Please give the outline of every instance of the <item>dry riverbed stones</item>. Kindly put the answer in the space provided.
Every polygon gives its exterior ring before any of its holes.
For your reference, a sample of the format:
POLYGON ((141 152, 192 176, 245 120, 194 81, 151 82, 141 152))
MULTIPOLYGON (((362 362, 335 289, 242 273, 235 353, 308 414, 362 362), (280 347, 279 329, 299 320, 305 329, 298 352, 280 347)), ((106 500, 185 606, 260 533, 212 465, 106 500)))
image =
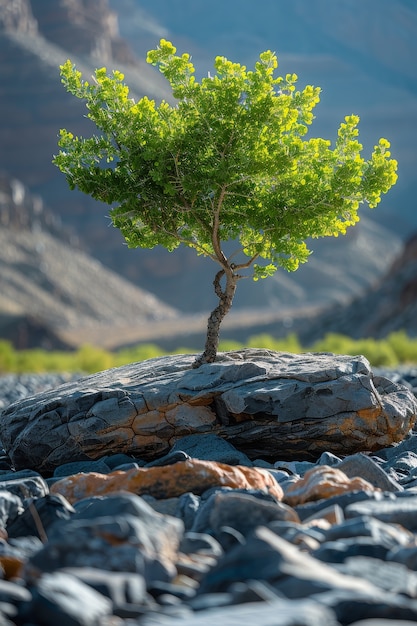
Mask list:
POLYGON ((335 357, 331 355, 307 355, 304 367, 295 355, 250 351, 228 355, 202 371, 187 369, 193 357, 173 357, 172 368, 162 358, 74 381, 9 406, 0 418, 0 430, 7 453, 0 459, 0 626, 210 626, 215 622, 227 626, 249 622, 258 626, 391 626, 417 623, 417 434, 413 429, 417 402, 411 387, 374 374, 363 357, 335 357), (127 447, 120 445, 127 418, 131 420, 127 447), (149 442, 143 446, 143 433, 130 434, 141 423, 149 442), (303 452, 297 439, 302 431, 308 434, 303 452), (149 440, 160 441, 153 454, 149 440), (281 425, 287 434, 280 440, 278 434, 281 425), (161 426, 153 435, 151 423, 161 426), (290 454, 284 454, 287 435, 290 454), (289 426, 292 411, 294 433, 289 426), (355 430, 364 427, 365 437, 355 430))

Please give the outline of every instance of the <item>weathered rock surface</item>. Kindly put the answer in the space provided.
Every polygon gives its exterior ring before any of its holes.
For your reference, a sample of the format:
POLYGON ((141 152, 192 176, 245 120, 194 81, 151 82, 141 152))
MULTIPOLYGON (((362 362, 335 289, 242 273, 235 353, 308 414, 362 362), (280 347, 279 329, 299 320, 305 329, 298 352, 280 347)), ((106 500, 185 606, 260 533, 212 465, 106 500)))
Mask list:
POLYGON ((64 495, 69 502, 73 502, 96 495, 105 495, 125 490, 140 495, 147 494, 159 499, 169 498, 178 496, 189 490, 196 494, 200 494, 210 488, 217 486, 228 487, 236 489, 264 489, 278 500, 282 499, 283 493, 281 488, 267 470, 229 465, 195 459, 190 459, 186 461, 180 461, 171 466, 140 468, 134 468, 124 471, 120 470, 107 474, 91 472, 87 473, 80 473, 64 478, 51 486, 51 492, 64 495))
POLYGON ((147 461, 160 457, 185 435, 213 433, 222 437, 253 459, 317 459, 324 450, 345 455, 363 450, 373 451, 402 440, 414 424, 417 412, 417 400, 409 389, 380 376, 374 376, 366 358, 325 354, 292 354, 252 349, 221 354, 216 362, 192 370, 193 354, 158 358, 109 370, 71 382, 11 405, 3 413, 0 424, 0 438, 15 467, 34 468, 45 473, 68 461, 96 459, 107 454, 126 453, 147 461))
POLYGON ((320 500, 351 491, 374 491, 374 486, 369 482, 358 476, 349 479, 340 469, 330 467, 323 465, 307 471, 304 477, 289 486, 285 494, 285 502, 293 507, 311 501, 320 500))

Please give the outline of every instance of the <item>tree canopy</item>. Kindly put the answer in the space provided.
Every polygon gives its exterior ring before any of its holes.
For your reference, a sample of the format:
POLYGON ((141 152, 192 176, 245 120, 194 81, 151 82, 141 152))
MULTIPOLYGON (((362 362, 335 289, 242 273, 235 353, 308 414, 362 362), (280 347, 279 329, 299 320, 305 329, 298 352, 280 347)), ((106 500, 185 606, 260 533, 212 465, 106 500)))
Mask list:
MULTIPOLYGON (((171 42, 161 40, 158 48, 148 53, 147 62, 157 66, 170 84, 174 101, 157 103, 145 96, 137 101, 131 98, 122 73, 98 68, 92 82, 86 81, 69 59, 61 68, 62 81, 69 92, 86 101, 88 116, 100 132, 87 138, 75 136, 67 130, 60 130, 59 153, 53 160, 67 178, 69 185, 113 206, 110 212, 113 223, 121 231, 129 247, 151 248, 159 244, 172 251, 181 243, 212 259, 221 266, 213 284, 222 310, 217 312, 218 326, 231 305, 235 287, 243 269, 251 268, 254 279, 268 277, 280 266, 292 271, 309 258, 306 239, 343 234, 359 220, 358 209, 363 201, 374 207, 395 182, 397 163, 391 158, 388 140, 380 139, 368 160, 362 156, 362 146, 358 139, 358 116, 349 114, 340 125, 335 142, 320 138, 305 138, 321 93, 320 88, 309 85, 297 90, 297 75, 276 76, 277 56, 269 50, 261 54, 252 71, 219 55, 214 61, 214 73, 197 81, 190 54, 177 55, 171 42), (225 254, 224 243, 236 241, 236 250, 230 257, 225 254)), ((206 354, 203 360, 213 360, 213 349, 209 358, 206 354)))

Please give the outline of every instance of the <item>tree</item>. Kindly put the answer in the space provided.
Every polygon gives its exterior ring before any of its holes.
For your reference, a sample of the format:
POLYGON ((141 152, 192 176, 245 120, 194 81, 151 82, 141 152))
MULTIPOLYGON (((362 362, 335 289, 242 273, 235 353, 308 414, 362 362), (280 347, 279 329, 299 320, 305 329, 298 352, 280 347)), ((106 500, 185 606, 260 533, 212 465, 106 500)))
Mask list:
POLYGON ((363 201, 374 207, 395 182, 397 163, 390 156, 388 141, 381 138, 367 161, 361 155, 362 147, 357 138, 359 117, 348 115, 339 128, 335 144, 321 138, 303 139, 313 119, 312 111, 319 100, 320 89, 309 85, 296 91, 297 76, 274 77, 278 59, 270 50, 262 53, 253 71, 219 56, 214 61, 215 74, 196 81, 189 54, 177 56, 175 46, 162 39, 158 47, 148 53, 147 62, 156 65, 170 83, 175 104, 163 101, 158 105, 147 97, 134 102, 119 70, 108 74, 106 68, 96 69, 94 82, 83 81, 81 74, 69 60, 61 67, 62 82, 70 93, 85 100, 89 117, 101 133, 88 138, 77 137, 66 130, 60 130, 60 151, 53 161, 66 176, 69 185, 113 206, 110 213, 114 225, 120 229, 129 247, 151 248, 159 244, 171 251, 183 244, 214 260, 219 266, 213 284, 219 303, 209 316, 205 350, 194 365, 215 361, 221 322, 231 307, 238 280, 249 273, 255 279, 268 277, 280 267, 293 271, 310 256, 305 239, 342 234, 359 220, 358 209, 363 201), (225 251, 225 243, 236 242, 236 251, 229 256, 225 251))

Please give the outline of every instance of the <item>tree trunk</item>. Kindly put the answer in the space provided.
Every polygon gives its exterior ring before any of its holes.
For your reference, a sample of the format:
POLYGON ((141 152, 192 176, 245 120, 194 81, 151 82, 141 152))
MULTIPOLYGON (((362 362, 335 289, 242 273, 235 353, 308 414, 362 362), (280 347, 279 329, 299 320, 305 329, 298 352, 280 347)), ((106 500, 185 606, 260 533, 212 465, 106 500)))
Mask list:
POLYGON ((206 363, 211 363, 215 361, 217 353, 219 341, 220 326, 222 321, 231 308, 236 288, 239 275, 235 274, 231 268, 226 268, 218 271, 213 282, 215 292, 219 299, 219 303, 210 315, 208 319, 206 340, 204 352, 194 361, 193 368, 197 368, 206 363), (225 275, 225 287, 222 289, 220 282, 225 275))

